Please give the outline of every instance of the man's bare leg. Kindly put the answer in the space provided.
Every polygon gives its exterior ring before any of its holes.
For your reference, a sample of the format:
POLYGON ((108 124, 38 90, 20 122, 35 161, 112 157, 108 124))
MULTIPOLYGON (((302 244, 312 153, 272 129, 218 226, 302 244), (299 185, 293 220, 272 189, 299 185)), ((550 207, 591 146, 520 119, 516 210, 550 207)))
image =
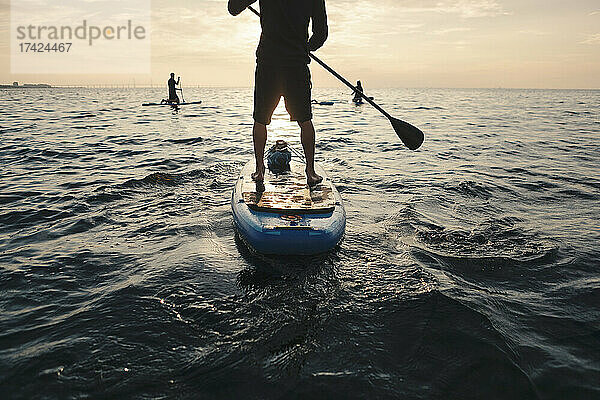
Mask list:
POLYGON ((264 161, 264 152, 266 144, 267 138, 267 130, 266 125, 259 123, 255 121, 253 128, 253 135, 254 149, 256 164, 256 170, 252 175, 252 179, 258 182, 262 182, 264 179, 265 168, 264 161))
POLYGON ((311 120, 299 123, 301 130, 301 140, 303 147, 306 160, 306 169, 307 183, 309 186, 313 186, 321 182, 323 178, 316 174, 314 167, 315 141, 315 132, 313 124, 311 120))

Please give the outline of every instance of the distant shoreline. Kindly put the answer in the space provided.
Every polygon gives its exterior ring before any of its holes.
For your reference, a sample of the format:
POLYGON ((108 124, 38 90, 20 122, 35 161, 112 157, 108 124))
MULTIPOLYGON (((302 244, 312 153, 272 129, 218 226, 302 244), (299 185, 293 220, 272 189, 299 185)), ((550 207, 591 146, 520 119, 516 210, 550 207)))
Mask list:
POLYGON ((23 85, 17 85, 19 86, 11 85, 0 85, 0 89, 31 89, 50 88, 54 88, 50 85, 46 84, 25 84, 23 85))

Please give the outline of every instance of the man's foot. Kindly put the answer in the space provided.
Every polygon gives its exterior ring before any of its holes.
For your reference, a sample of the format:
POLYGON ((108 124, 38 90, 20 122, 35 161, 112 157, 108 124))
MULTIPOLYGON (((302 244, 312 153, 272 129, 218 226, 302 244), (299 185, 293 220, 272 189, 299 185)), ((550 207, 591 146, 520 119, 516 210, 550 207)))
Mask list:
POLYGON ((320 176, 313 171, 313 172, 306 171, 307 181, 307 183, 309 187, 313 187, 317 185, 323 181, 323 177, 320 176))
POLYGON ((258 168, 257 168, 255 172, 251 174, 251 178, 256 182, 263 182, 264 180, 264 171, 265 173, 264 165, 262 169, 258 168))
POLYGON ((307 179, 307 183, 309 187, 313 188, 319 184, 323 181, 323 178, 319 176, 318 178, 314 179, 307 179))

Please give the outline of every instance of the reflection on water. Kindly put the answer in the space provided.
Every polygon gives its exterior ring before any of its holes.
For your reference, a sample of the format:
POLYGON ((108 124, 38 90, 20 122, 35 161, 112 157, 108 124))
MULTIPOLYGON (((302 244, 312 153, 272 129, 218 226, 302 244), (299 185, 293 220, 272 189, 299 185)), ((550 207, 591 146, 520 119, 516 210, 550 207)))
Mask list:
MULTIPOLYGON (((235 236, 228 201, 240 168, 252 155, 251 133, 252 89, 185 89, 187 98, 205 103, 173 110, 166 107, 141 107, 140 103, 161 98, 162 90, 35 89, 2 91, 0 157, 4 164, 0 172, 0 386, 11 398, 53 397, 304 398, 596 398, 600 392, 598 327, 600 208, 598 91, 482 90, 411 89, 368 91, 393 115, 420 126, 427 138, 418 152, 406 151, 385 119, 367 105, 354 106, 342 89, 315 90, 316 99, 334 101, 332 106, 314 105, 318 161, 325 167, 344 199, 348 216, 345 241, 333 252, 312 258, 264 257, 246 248, 235 236)), ((289 119, 281 102, 269 131, 269 143, 282 138, 300 149, 299 127, 289 119)))

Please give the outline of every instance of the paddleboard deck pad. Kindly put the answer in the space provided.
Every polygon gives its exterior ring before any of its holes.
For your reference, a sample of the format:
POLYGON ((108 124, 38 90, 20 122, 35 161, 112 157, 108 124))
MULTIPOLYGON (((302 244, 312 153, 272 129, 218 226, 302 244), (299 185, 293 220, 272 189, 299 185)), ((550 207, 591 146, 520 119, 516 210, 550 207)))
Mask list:
POLYGON ((172 103, 143 103, 142 106, 172 106, 174 107, 188 105, 195 105, 200 104, 203 102, 201 101, 195 101, 197 102, 192 102, 172 103))
POLYGON ((252 180, 251 175, 255 168, 254 161, 249 162, 242 170, 232 194, 232 208, 235 226, 239 235, 243 241, 260 253, 278 255, 312 255, 326 252, 336 246, 343 237, 346 217, 341 197, 333 184, 319 166, 315 168, 318 174, 324 177, 323 182, 310 189, 306 183, 305 164, 292 159, 289 172, 277 175, 267 170, 263 184, 258 184, 252 180))

